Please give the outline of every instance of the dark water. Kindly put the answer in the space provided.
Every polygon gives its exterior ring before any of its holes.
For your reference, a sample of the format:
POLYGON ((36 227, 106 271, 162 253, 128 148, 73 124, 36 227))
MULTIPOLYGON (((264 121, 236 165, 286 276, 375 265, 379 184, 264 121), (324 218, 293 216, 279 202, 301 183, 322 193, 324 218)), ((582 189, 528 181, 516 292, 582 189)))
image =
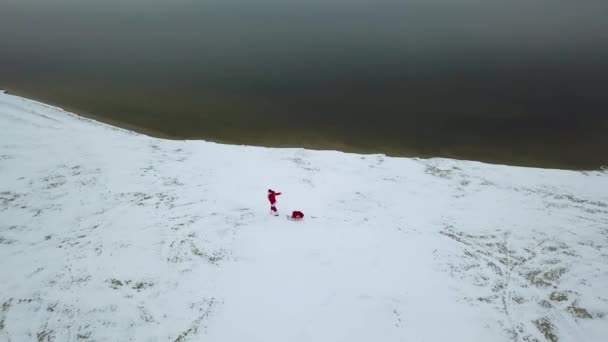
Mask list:
POLYGON ((64 0, 0 0, 0 87, 115 123, 155 134, 179 138, 200 138, 235 143, 323 148, 402 155, 443 156, 518 164, 568 168, 595 168, 608 163, 608 5, 607 1, 541 0, 256 0, 119 0, 93 1, 64 0))

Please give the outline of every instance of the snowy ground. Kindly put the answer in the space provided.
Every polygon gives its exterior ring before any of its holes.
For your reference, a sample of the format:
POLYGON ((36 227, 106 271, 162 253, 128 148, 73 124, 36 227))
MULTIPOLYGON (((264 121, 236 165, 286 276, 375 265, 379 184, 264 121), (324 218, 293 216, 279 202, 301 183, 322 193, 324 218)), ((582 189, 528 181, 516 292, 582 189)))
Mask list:
POLYGON ((46 105, 0 93, 0 341, 396 341, 605 341, 608 329, 608 173, 519 168, 443 159, 425 160, 302 150, 232 146, 196 141, 169 141, 147 137, 84 119, 46 105), (300 223, 269 215, 266 189, 282 191, 277 207, 283 214, 299 208, 308 216, 300 223))

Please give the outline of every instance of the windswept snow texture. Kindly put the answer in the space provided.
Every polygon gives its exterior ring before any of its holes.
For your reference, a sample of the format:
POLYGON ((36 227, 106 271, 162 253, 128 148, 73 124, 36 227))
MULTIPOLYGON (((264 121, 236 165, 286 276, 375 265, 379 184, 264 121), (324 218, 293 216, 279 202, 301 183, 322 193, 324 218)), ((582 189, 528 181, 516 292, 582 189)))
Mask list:
POLYGON ((231 146, 198 141, 169 141, 143 136, 75 116, 56 108, 0 93, 0 341, 385 341, 605 341, 608 331, 608 173, 519 168, 443 159, 425 160, 302 150, 231 146), (270 216, 266 194, 268 187, 284 193, 278 197, 279 217, 270 216), (306 213, 304 221, 294 222, 284 219, 294 209, 306 213))

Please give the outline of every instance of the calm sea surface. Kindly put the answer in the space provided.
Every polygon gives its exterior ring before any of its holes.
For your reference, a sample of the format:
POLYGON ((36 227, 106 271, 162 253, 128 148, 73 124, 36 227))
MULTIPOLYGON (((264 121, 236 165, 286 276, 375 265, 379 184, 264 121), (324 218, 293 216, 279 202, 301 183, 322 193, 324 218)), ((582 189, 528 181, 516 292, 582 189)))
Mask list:
POLYGON ((444 156, 514 164, 583 169, 608 165, 608 3, 604 0, 299 0, 98 0, 0 0, 0 88, 47 102, 118 125, 161 136, 177 138, 198 138, 232 143, 274 146, 293 146, 414 156, 444 156))

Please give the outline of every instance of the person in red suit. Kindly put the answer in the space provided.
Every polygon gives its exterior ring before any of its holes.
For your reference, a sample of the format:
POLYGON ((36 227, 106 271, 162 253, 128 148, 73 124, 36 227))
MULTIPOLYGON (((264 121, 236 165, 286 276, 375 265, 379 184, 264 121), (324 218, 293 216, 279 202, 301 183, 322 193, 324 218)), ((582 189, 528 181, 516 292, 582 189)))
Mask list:
POLYGON ((271 211, 273 215, 277 216, 279 215, 277 210, 276 207, 276 196, 281 195, 281 193, 280 192, 276 192, 270 189, 268 191, 268 200, 270 201, 271 207, 271 211))

